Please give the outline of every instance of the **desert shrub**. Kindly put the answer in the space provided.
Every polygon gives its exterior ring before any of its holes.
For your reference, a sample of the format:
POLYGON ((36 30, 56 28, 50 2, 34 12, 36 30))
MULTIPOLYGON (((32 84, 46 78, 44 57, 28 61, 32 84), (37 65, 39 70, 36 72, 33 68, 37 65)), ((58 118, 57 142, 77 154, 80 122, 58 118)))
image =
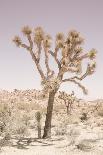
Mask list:
POLYGON ((12 113, 12 116, 9 122, 6 127, 6 132, 7 130, 9 134, 10 133, 12 135, 18 135, 23 136, 27 134, 28 134, 28 123, 29 119, 28 112, 26 115, 25 112, 19 111, 18 112, 12 113))
POLYGON ((87 140, 82 140, 82 142, 81 140, 77 146, 76 144, 77 148, 78 150, 79 148, 79 150, 88 152, 89 151, 93 148, 92 147, 91 143, 87 140))
POLYGON ((9 134, 11 136, 16 134, 24 136, 26 133, 27 135, 28 126, 28 122, 30 118, 29 113, 27 113, 24 111, 18 110, 17 106, 13 106, 10 104, 1 104, 0 107, 0 132, 1 136, 5 137, 5 136, 9 134))
POLYGON ((66 133, 66 129, 64 128, 58 128, 58 126, 55 130, 55 134, 56 136, 65 135, 66 133))
POLYGON ((55 134, 56 136, 59 135, 57 136, 64 135, 67 133, 67 128, 65 124, 62 123, 58 125, 55 129, 55 134))
POLYGON ((29 120, 32 118, 30 116, 24 113, 22 118, 23 124, 25 124, 27 127, 29 124, 29 120))
POLYGON ((84 121, 88 119, 87 117, 87 113, 84 112, 84 114, 83 112, 81 118, 80 116, 81 121, 84 121))
POLYGON ((98 115, 102 117, 103 117, 103 108, 102 108, 98 110, 98 115))
POLYGON ((31 104, 27 102, 18 102, 16 103, 17 109, 21 111, 21 110, 26 111, 30 111, 31 109, 31 104))
POLYGON ((11 109, 9 105, 4 103, 3 103, 1 104, 0 105, 0 129, 1 133, 4 132, 6 126, 10 119, 11 115, 11 109))
POLYGON ((20 102, 16 103, 16 105, 18 110, 22 110, 27 112, 31 112, 33 110, 40 110, 41 108, 41 107, 38 103, 34 102, 20 102))
POLYGON ((16 126, 15 131, 13 128, 13 132, 14 134, 23 136, 27 134, 27 129, 26 125, 22 124, 24 125, 21 124, 17 125, 16 126))
POLYGON ((0 121, 0 134, 4 131, 5 125, 4 123, 0 121))
POLYGON ((96 107, 96 111, 97 115, 103 117, 103 104, 101 103, 97 103, 96 107))
POLYGON ((8 146, 12 145, 12 141, 11 143, 10 138, 8 134, 6 137, 5 135, 5 137, 0 139, 0 151, 1 151, 3 146, 8 146))

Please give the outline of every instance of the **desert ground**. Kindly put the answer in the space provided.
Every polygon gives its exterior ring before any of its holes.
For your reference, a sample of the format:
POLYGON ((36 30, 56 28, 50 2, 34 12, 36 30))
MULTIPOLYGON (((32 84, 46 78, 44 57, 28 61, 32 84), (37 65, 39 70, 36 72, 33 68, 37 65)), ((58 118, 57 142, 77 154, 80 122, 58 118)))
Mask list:
POLYGON ((63 101, 58 98, 58 93, 56 96, 54 106, 52 124, 52 135, 51 139, 38 139, 37 121, 35 115, 38 110, 41 114, 41 133, 43 134, 45 120, 47 101, 48 97, 42 95, 41 91, 35 90, 19 90, 15 89, 14 91, 10 92, 3 90, 0 91, 0 154, 3 155, 41 155, 103 155, 103 100, 88 101, 80 100, 73 103, 71 111, 69 114, 67 114, 65 105, 63 101))

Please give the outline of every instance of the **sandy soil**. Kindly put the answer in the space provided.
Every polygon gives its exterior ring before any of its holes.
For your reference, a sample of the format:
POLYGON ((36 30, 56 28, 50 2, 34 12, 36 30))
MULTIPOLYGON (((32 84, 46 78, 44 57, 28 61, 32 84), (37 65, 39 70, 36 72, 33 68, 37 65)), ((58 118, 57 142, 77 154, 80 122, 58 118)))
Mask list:
POLYGON ((3 106, 2 101, 7 107, 6 109, 10 109, 11 107, 11 114, 10 118, 9 118, 7 110, 5 111, 5 105, 4 108, 1 108, 1 112, 3 111, 5 115, 2 116, 3 119, 7 125, 7 127, 3 134, 8 133, 8 131, 11 135, 11 138, 4 141, 4 136, 1 132, 0 143, 0 155, 103 155, 103 100, 99 101, 99 100, 91 102, 87 102, 81 101, 79 104, 78 102, 73 105, 72 109, 71 114, 67 115, 66 110, 64 105, 60 100, 56 101, 55 101, 53 114, 52 125, 52 138, 50 139, 37 139, 37 122, 35 118, 35 114, 38 110, 43 113, 42 114, 41 124, 42 128, 42 135, 43 133, 44 126, 45 120, 46 104, 47 100, 36 100, 34 97, 33 102, 28 101, 32 99, 31 95, 35 96, 36 95, 32 94, 34 91, 30 93, 29 91, 23 92, 19 91, 21 92, 16 91, 16 94, 10 94, 8 95, 3 92, 1 95, 1 103, 0 107, 2 107, 3 106), (27 129, 29 135, 24 135, 25 132, 21 133, 20 130, 22 131, 23 129, 27 129), (86 113, 87 117, 83 120, 84 115, 82 114, 86 113), (15 102, 11 101, 15 98, 16 95, 16 99, 15 102), (16 134, 12 134, 12 129, 13 131, 16 134), (14 104, 14 110, 12 104, 13 104, 14 104), (22 98, 22 103, 21 100, 21 96, 22 98), (6 104, 9 103, 9 105, 6 104))

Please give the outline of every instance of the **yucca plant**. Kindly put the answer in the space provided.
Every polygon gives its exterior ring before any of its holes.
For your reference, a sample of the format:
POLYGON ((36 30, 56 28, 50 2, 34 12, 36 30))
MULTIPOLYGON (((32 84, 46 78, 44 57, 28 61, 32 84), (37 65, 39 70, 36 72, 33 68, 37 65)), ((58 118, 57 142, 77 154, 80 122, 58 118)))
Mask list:
POLYGON ((38 138, 41 138, 41 119, 42 117, 40 112, 38 112, 40 111, 36 112, 35 116, 37 123, 38 134, 38 138))

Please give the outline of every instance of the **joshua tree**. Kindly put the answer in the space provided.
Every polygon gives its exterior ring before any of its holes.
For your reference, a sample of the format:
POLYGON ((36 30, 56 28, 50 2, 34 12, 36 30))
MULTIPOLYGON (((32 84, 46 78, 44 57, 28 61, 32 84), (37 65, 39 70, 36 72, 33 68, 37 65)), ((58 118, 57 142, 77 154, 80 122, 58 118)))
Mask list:
POLYGON ((58 92, 61 94, 57 97, 63 100, 65 104, 67 110, 67 114, 70 114, 71 113, 72 105, 76 99, 75 95, 74 97, 74 93, 73 90, 71 94, 68 94, 63 91, 64 92, 58 92))
POLYGON ((80 82, 85 78, 88 76, 93 74, 96 66, 96 62, 92 61, 95 57, 96 55, 96 51, 97 50, 93 49, 87 52, 84 52, 83 48, 81 46, 84 41, 85 40, 81 37, 80 33, 74 30, 70 31, 65 37, 63 33, 57 33, 55 39, 55 47, 52 52, 52 50, 51 46, 52 40, 51 36, 45 33, 41 27, 36 27, 33 32, 30 27, 26 26, 22 29, 23 34, 25 35, 28 40, 28 44, 23 43, 23 42, 19 36, 15 36, 13 40, 19 48, 20 47, 24 48, 28 51, 32 58, 34 62, 41 77, 41 84, 43 85, 44 91, 47 95, 48 92, 48 97, 49 97, 48 101, 46 118, 45 123, 43 139, 51 136, 51 124, 53 107, 54 99, 55 95, 59 88, 62 83, 71 82, 75 84, 81 88, 85 94, 87 94, 87 90, 85 88, 80 82), (55 71, 51 69, 50 64, 50 60, 52 56, 54 59, 56 65, 57 63, 57 68, 55 71), (85 58, 89 60, 86 66, 86 67, 85 71, 83 66, 82 68, 82 64, 85 58), (40 63, 42 58, 43 58, 43 53, 45 57, 44 63, 47 69, 43 69, 46 68, 40 63), (70 76, 65 76, 68 78, 64 78, 65 73, 70 76), (69 75, 68 73, 74 73, 69 75))

